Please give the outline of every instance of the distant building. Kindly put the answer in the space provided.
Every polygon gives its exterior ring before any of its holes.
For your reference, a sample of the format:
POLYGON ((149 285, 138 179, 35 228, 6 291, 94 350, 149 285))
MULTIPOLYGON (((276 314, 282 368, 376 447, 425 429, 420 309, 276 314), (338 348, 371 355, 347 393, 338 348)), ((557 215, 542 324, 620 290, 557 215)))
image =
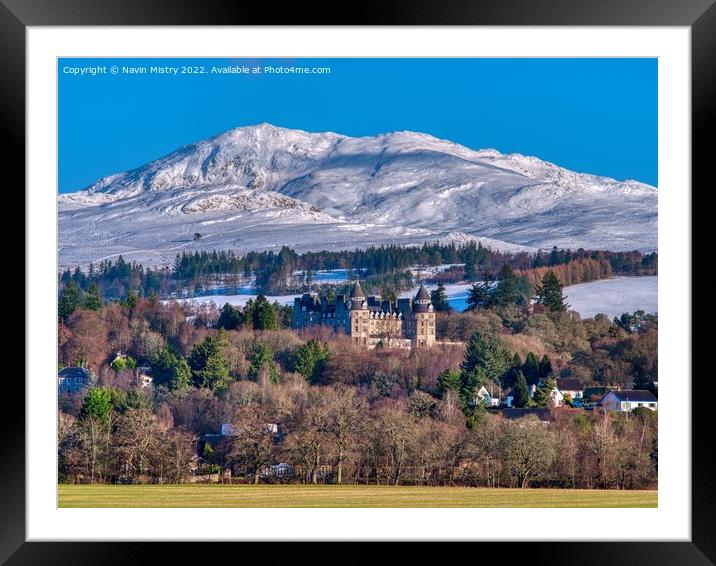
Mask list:
POLYGON ((572 378, 557 378, 556 383, 557 387, 563 396, 569 395, 572 400, 581 399, 583 394, 584 389, 579 380, 572 378))
POLYGON ((91 385, 93 378, 92 373, 87 369, 83 367, 66 367, 58 372, 58 394, 75 394, 80 392, 91 385))
POLYGON ((152 368, 148 366, 141 366, 136 368, 135 373, 136 378, 137 386, 141 388, 145 388, 151 386, 153 383, 153 379, 150 374, 152 368))
POLYGON ((283 463, 262 467, 261 474, 264 477, 275 477, 281 479, 288 479, 294 476, 294 472, 293 468, 290 464, 281 462, 283 463))
POLYGON ((493 397, 491 393, 487 390, 484 385, 479 388, 476 394, 476 402, 478 401, 482 402, 485 406, 492 407, 496 407, 500 405, 500 401, 499 397, 493 397))
POLYGON ((319 296, 315 293, 308 293, 294 300, 292 326, 297 329, 320 325, 328 325, 349 335, 355 344, 375 347, 379 345, 408 348, 434 346, 436 333, 435 313, 428 291, 421 285, 414 299, 401 298, 396 301, 384 300, 378 295, 366 296, 357 280, 348 298, 343 295, 338 295, 334 303, 329 303, 327 296, 319 296))
POLYGON ((622 390, 618 391, 611 391, 606 394, 600 402, 601 407, 606 410, 622 412, 628 412, 637 408, 647 408, 656 411, 658 402, 657 399, 649 390, 622 390))

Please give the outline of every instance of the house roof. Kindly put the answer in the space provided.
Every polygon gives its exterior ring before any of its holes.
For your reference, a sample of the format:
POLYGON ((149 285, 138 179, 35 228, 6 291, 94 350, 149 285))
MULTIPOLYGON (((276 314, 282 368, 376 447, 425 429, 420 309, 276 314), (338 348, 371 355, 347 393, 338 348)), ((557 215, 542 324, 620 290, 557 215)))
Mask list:
POLYGON ((657 402, 656 398, 649 390, 621 390, 619 391, 610 391, 621 401, 650 402, 657 402))
POLYGON ((83 367, 66 367, 58 372, 58 377, 69 378, 73 378, 80 377, 86 379, 91 379, 91 372, 87 369, 83 367))
POLYGON ((558 378, 556 381, 557 387, 562 391, 582 391, 583 387, 578 379, 572 378, 558 378))

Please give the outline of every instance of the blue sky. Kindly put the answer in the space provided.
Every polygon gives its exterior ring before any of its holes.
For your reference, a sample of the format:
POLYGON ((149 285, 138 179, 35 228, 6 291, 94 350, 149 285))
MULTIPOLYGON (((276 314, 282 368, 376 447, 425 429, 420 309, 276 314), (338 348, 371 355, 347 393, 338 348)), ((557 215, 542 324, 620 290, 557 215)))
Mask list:
POLYGON ((216 59, 59 59, 58 64, 59 192, 81 190, 99 177, 137 167, 181 146, 238 126, 267 122, 280 126, 315 131, 329 130, 352 136, 364 136, 399 130, 421 131, 477 149, 488 147, 536 156, 577 171, 657 184, 657 59, 495 59, 304 59, 262 60, 216 59), (206 67, 230 65, 331 67, 331 74, 129 75, 112 73, 80 76, 65 73, 69 67, 110 66, 202 66, 206 67))

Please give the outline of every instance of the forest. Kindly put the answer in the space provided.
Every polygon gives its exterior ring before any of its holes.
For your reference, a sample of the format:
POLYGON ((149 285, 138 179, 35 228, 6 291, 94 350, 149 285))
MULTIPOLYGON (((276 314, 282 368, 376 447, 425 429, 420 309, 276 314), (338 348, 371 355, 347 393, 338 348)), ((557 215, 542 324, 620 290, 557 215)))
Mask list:
POLYGON ((425 280, 448 282, 494 280, 504 264, 523 274, 536 273, 533 278, 541 277, 544 268, 557 269, 565 285, 618 275, 656 275, 658 267, 657 253, 593 251, 580 249, 576 251, 553 249, 549 252, 527 253, 501 253, 472 242, 464 245, 429 243, 413 247, 390 245, 351 251, 331 252, 327 251, 299 253, 285 246, 278 251, 252 252, 240 257, 227 250, 178 254, 172 266, 150 268, 134 262, 128 262, 120 256, 116 261, 106 260, 83 268, 67 269, 60 274, 59 282, 62 287, 71 284, 83 292, 95 285, 104 300, 122 299, 131 289, 146 298, 154 295, 165 298, 187 291, 191 294, 199 294, 216 282, 229 290, 237 289, 249 278, 253 278, 255 291, 270 295, 304 292, 315 285, 313 274, 318 270, 347 269, 348 280, 357 274, 370 287, 389 287, 397 293, 414 285, 410 267, 427 267, 448 264, 465 264, 449 269, 439 277, 432 277, 425 280))
MULTIPOLYGON (((529 293, 518 271, 503 263, 496 287, 475 286, 467 313, 437 310, 437 339, 452 342, 429 349, 397 350, 353 346, 348 337, 323 326, 297 332, 290 329, 290 307, 280 307, 259 296, 244 308, 183 304, 129 292, 121 301, 105 300, 95 286, 61 297, 58 325, 60 367, 82 365, 96 375, 93 384, 80 394, 60 396, 58 433, 59 481, 74 483, 167 483, 189 481, 198 474, 230 473, 234 481, 257 483, 276 481, 410 485, 459 485, 497 487, 653 488, 657 481, 657 415, 646 409, 626 414, 552 406, 548 391, 556 378, 569 377, 587 385, 651 388, 657 380, 657 317, 638 311, 610 319, 602 315, 584 319, 567 308, 556 271, 546 270, 529 293), (481 404, 474 393, 482 386, 514 395, 516 407, 535 409, 535 414, 512 420, 481 404), (278 463, 288 463, 294 474, 281 480, 266 471, 278 463), (153 385, 141 388, 136 375, 148 367, 153 385)), ((439 288, 432 300, 440 302, 439 288)))

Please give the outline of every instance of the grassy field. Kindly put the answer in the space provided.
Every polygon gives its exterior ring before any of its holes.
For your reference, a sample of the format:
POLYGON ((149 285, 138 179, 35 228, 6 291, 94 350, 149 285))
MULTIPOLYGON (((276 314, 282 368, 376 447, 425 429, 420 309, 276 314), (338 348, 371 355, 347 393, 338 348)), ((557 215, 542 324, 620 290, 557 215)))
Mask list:
POLYGON ((534 508, 557 507, 657 507, 657 491, 643 491, 532 489, 527 490, 450 487, 441 487, 301 485, 215 485, 193 484, 189 485, 59 485, 59 507, 173 507, 180 508, 235 507, 299 507, 303 508, 320 507, 346 508, 355 507, 483 507, 487 508, 510 507, 534 508))

